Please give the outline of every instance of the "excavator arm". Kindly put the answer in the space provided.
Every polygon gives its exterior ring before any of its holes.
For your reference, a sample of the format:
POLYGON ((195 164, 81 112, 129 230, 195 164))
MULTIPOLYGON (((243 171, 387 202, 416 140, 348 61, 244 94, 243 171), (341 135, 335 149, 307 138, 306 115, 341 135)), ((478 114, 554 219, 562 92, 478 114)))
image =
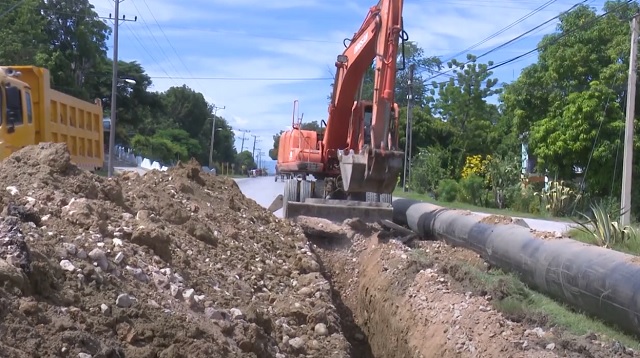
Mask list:
POLYGON ((402 14, 403 0, 380 0, 376 6, 371 7, 361 27, 354 35, 344 52, 337 57, 335 78, 323 146, 327 160, 337 157, 339 163, 343 189, 346 192, 368 192, 389 194, 394 190, 403 164, 404 152, 397 150, 398 142, 397 133, 389 133, 392 126, 392 110, 395 106, 394 99, 397 59, 400 36, 403 32, 402 23, 402 14), (375 59, 375 74, 373 100, 370 105, 363 103, 360 98, 364 76, 368 68, 375 59), (368 114, 371 118, 370 123, 366 120, 368 114))
MULTIPOLYGON (((274 212, 282 208, 284 217, 291 218, 302 215, 339 221, 355 217, 371 222, 390 221, 392 217, 391 194, 396 187, 398 176, 403 167, 404 152, 398 150, 398 140, 397 125, 398 107, 394 100, 397 55, 401 35, 405 35, 402 26, 402 16, 403 0, 380 0, 378 4, 370 8, 364 21, 343 52, 337 56, 335 81, 326 123, 321 140, 317 144, 318 159, 308 159, 309 163, 302 163, 300 158, 294 160, 296 164, 312 165, 322 169, 303 171, 299 178, 285 180, 284 193, 276 198, 269 209, 274 212), (366 71, 375 62, 375 83, 372 101, 361 100, 362 89, 366 71), (309 181, 306 174, 313 174, 315 181, 309 181)), ((287 150, 281 141, 278 158, 287 156, 287 150)), ((290 132, 298 130, 303 131, 293 127, 290 132)))

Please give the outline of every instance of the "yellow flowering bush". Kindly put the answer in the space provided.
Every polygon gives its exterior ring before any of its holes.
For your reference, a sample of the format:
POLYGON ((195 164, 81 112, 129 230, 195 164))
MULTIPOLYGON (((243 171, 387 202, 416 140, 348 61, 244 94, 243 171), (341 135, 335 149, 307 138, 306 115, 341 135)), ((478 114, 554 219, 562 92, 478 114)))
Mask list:
POLYGON ((465 163, 461 173, 462 178, 465 179, 469 177, 474 174, 479 177, 485 177, 487 173, 488 165, 492 158, 488 155, 484 157, 484 159, 482 155, 474 155, 466 157, 465 163))

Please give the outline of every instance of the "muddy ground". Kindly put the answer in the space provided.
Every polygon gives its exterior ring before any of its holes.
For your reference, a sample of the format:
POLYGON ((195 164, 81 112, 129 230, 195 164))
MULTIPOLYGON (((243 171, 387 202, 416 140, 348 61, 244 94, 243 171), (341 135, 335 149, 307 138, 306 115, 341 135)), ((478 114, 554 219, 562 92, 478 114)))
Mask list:
POLYGON ((332 285, 334 300, 343 319, 343 327, 346 337, 353 344, 353 357, 597 357, 636 356, 633 350, 593 333, 583 336, 574 336, 559 328, 550 326, 540 317, 519 317, 517 312, 507 316, 497 311, 493 304, 505 299, 507 282, 496 282, 489 288, 474 281, 469 275, 468 267, 488 271, 489 267, 479 256, 469 251, 432 241, 414 241, 404 244, 396 239, 400 237, 381 228, 349 220, 343 225, 336 225, 319 219, 299 218, 299 222, 309 234, 313 251, 317 253, 326 278, 332 285))

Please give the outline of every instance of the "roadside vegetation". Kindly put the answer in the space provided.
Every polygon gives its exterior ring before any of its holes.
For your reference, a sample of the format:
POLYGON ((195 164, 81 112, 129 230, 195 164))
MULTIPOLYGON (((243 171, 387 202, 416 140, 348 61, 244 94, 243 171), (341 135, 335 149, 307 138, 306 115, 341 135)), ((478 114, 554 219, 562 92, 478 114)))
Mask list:
MULTIPOLYGON (((90 101, 96 98, 102 99, 105 117, 109 117, 112 79, 112 61, 109 57, 111 41, 111 28, 96 12, 88 0, 67 1, 19 0, 7 0, 2 4, 8 10, 3 15, 3 26, 0 38, 0 62, 4 65, 33 65, 46 68, 50 71, 52 87, 58 91, 90 101)), ((142 65, 135 61, 119 61, 118 77, 122 80, 117 89, 118 103, 116 143, 133 149, 135 153, 166 165, 171 165, 180 160, 195 158, 204 165, 208 164, 212 127, 214 120, 216 126, 213 157, 214 165, 219 173, 222 166, 231 166, 233 173, 240 174, 257 167, 251 151, 246 150, 239 152, 234 145, 234 131, 224 118, 214 115, 213 104, 207 102, 204 95, 174 80, 176 85, 163 92, 152 91, 153 81, 142 65), (134 80, 135 84, 126 83, 125 79, 134 80)))

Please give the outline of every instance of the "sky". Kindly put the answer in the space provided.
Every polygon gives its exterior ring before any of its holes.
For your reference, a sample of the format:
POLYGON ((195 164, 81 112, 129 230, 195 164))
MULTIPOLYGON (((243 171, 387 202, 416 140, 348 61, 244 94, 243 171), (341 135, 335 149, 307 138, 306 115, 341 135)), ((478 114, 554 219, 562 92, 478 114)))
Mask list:
MULTIPOLYGON (((327 99, 334 74, 336 57, 344 51, 343 38, 349 38, 358 30, 375 0, 191 0, 187 1, 155 0, 124 0, 120 5, 120 18, 132 19, 137 15, 137 22, 121 22, 119 28, 119 60, 140 62, 154 82, 151 90, 160 91, 184 84, 203 94, 208 102, 222 108, 216 112, 228 121, 236 133, 236 149, 240 150, 245 135, 244 148, 252 151, 255 137, 256 147, 264 152, 263 159, 269 160, 267 153, 273 145, 273 135, 291 125, 294 99, 299 101, 299 109, 304 121, 327 119, 327 99)), ((578 0, 404 0, 404 26, 410 41, 415 41, 428 56, 439 56, 444 60, 463 52, 457 59, 464 59, 469 52, 478 55, 505 43, 572 7, 578 0), (470 51, 462 52, 483 41, 470 51)), ((539 29, 481 58, 480 62, 492 61, 496 63, 518 56, 535 48, 543 35, 555 31, 556 20, 539 29)), ((503 83, 515 80, 523 68, 536 61, 537 53, 525 57, 494 70, 494 75, 503 83)), ((100 16, 114 15, 114 0, 90 0, 100 16)), ((586 4, 601 10, 604 0, 585 0, 586 4)), ((435 81, 447 80, 447 76, 438 76, 435 81)), ((113 38, 108 43, 111 51, 113 38)))

